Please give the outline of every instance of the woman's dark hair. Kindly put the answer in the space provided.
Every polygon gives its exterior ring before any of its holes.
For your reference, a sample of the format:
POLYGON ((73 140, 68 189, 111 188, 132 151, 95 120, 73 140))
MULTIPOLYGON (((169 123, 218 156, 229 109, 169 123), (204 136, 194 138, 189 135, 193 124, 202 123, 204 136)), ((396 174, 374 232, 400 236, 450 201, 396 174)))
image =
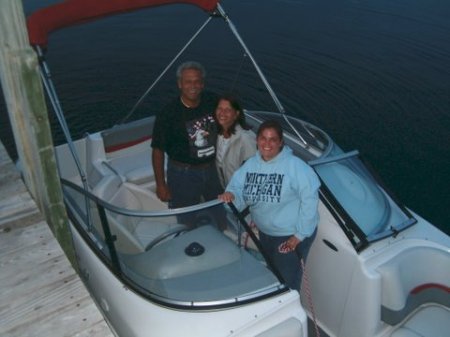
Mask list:
MULTIPOLYGON (((229 131, 231 134, 235 134, 235 128, 238 123, 244 130, 248 130, 251 128, 247 124, 245 120, 245 115, 238 100, 236 96, 230 93, 226 93, 218 97, 216 109, 220 101, 224 100, 229 102, 232 108, 238 112, 238 116, 235 122, 231 126, 229 131)), ((217 122, 217 118, 215 112, 214 114, 214 118, 216 121, 217 129, 219 134, 222 134, 224 130, 223 129, 221 125, 217 122)))
POLYGON ((264 130, 269 129, 274 129, 278 136, 281 141, 283 141, 283 131, 281 125, 275 120, 267 120, 260 124, 260 125, 257 131, 257 137, 259 137, 264 130))

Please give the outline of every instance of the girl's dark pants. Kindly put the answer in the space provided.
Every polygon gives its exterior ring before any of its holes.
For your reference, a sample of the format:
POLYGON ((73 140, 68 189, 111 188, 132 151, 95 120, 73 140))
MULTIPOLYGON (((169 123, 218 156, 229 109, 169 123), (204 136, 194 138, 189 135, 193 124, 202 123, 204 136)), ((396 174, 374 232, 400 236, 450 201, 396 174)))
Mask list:
POLYGON ((296 250, 288 253, 280 253, 277 248, 284 242, 288 240, 290 236, 270 236, 260 231, 259 234, 260 241, 265 251, 272 260, 273 263, 280 273, 287 285, 292 289, 300 291, 302 277, 301 258, 306 262, 309 251, 317 233, 317 227, 313 234, 309 237, 304 239, 297 245, 296 250))

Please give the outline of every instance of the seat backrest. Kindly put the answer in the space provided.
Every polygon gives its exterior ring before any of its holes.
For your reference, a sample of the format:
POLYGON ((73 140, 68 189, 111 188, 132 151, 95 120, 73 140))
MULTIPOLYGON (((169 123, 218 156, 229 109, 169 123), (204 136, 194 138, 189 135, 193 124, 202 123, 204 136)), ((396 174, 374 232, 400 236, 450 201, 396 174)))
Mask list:
POLYGON ((102 132, 101 134, 103 141, 105 152, 107 158, 112 158, 120 156, 120 151, 134 147, 140 144, 147 142, 151 139, 151 135, 155 118, 156 117, 152 116, 147 118, 139 120, 129 123, 116 126, 102 132))
POLYGON ((450 307, 450 254, 446 251, 437 248, 429 247, 415 247, 404 251, 397 255, 392 259, 377 268, 382 277, 382 297, 381 301, 382 309, 382 320, 390 324, 396 324, 400 322, 410 313, 419 306, 425 303, 438 303, 450 307))
POLYGON ((102 132, 101 136, 105 154, 104 165, 116 174, 120 176, 123 181, 128 181, 139 184, 147 183, 154 180, 154 178, 151 161, 151 135, 155 117, 153 116, 147 118, 114 127, 102 132))
MULTIPOLYGON (((167 204, 160 201, 154 192, 150 191, 131 183, 123 182, 117 175, 110 175, 103 178, 97 185, 93 191, 95 195, 113 205, 124 209, 143 211, 160 211, 168 208, 167 204)), ((137 227, 143 227, 139 224, 146 218, 127 216, 107 211, 107 214, 112 234, 117 235, 117 249, 123 253, 136 253, 145 251, 145 240, 139 236, 142 229, 137 232, 137 227)), ((151 218, 151 222, 156 222, 162 224, 172 224, 177 222, 176 216, 165 216, 163 217, 155 217, 151 218)))
POLYGON ((134 236, 123 222, 122 219, 108 213, 108 222, 110 226, 111 233, 116 236, 117 240, 115 242, 116 248, 120 253, 131 254, 135 254, 144 252, 145 248, 135 236, 134 236))
MULTIPOLYGON (((108 211, 107 212, 107 217, 111 232, 111 234, 116 236, 117 240, 115 242, 117 250, 122 253, 132 254, 145 251, 145 248, 133 234, 136 225, 131 217, 127 217, 108 211)), ((120 177, 113 175, 108 175, 101 180, 92 191, 94 195, 107 202, 117 206, 126 208, 126 202, 134 205, 135 209, 140 209, 139 200, 130 193, 129 195, 124 187, 120 177)), ((103 230, 97 214, 97 220, 94 219, 94 224, 97 230, 101 235, 104 240, 103 230)), ((97 212, 94 210, 91 212, 95 215, 97 212)))

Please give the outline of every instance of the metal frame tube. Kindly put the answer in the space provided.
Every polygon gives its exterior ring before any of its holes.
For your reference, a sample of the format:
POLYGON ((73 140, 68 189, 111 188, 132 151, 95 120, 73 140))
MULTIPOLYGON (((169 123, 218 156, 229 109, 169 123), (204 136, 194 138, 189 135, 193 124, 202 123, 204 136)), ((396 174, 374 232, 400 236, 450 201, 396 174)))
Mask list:
POLYGON ((286 122, 292 129, 299 139, 304 145, 307 149, 309 146, 305 139, 304 139, 285 115, 285 110, 281 102, 278 98, 256 61, 237 30, 235 26, 222 7, 219 3, 217 6, 218 13, 224 18, 230 29, 250 59, 257 72, 266 88, 273 100, 279 111, 282 115, 286 122))
MULTIPOLYGON (((56 115, 59 123, 66 139, 70 151, 77 167, 83 186, 86 191, 89 191, 89 187, 87 181, 86 175, 83 169, 78 155, 74 145, 65 117, 52 80, 50 71, 48 66, 45 61, 43 53, 41 48, 37 45, 36 50, 38 55, 40 67, 40 73, 44 86, 56 115)), ((87 217, 88 215, 88 223, 91 224, 91 215, 88 198, 85 198, 87 217)), ((59 167, 58 161, 56 161, 58 166, 59 167)))
POLYGON ((267 80, 265 76, 256 62, 252 54, 241 37, 235 26, 224 10, 220 4, 217 4, 217 9, 219 14, 223 17, 225 21, 229 26, 230 29, 246 53, 249 57, 256 70, 262 81, 272 98, 279 111, 284 114, 285 112, 284 108, 280 101, 267 80))
POLYGON ((149 93, 170 68, 189 46, 197 37, 201 32, 205 28, 212 18, 211 16, 210 16, 182 48, 170 62, 165 68, 162 72, 149 87, 136 103, 130 111, 118 124, 123 124, 135 111, 149 93))

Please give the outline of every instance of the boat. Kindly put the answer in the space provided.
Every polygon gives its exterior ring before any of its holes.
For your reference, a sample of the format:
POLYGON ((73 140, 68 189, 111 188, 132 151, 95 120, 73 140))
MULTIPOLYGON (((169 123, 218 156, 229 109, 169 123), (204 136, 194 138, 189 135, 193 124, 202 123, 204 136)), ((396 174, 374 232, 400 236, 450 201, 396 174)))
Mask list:
MULTIPOLYGON (((450 330, 450 237, 397 200, 357 150, 343 151, 323 129, 286 112, 231 19, 218 0, 68 0, 33 12, 27 19, 30 42, 38 55, 44 86, 67 141, 54 147, 80 275, 114 333, 118 336, 194 336, 198 337, 241 336, 278 337, 282 336, 385 337, 416 336, 445 337, 450 330), (211 20, 221 20, 231 31, 252 63, 279 111, 245 110, 247 120, 254 130, 266 119, 276 119, 283 126, 286 144, 315 170, 321 181, 318 232, 306 263, 301 293, 288 288, 259 245, 257 234, 247 223, 248 217, 218 200, 178 209, 170 209, 156 197, 150 146, 154 116, 123 123, 73 140, 62 110, 45 56, 48 36, 52 31, 115 14, 176 3, 192 5, 205 13, 206 21, 202 28, 211 20), (195 218, 195 226, 183 224, 182 215, 188 213, 195 218), (219 224, 214 214, 219 211, 226 214, 219 224)), ((161 76, 178 60, 181 51, 169 64, 161 76)))

